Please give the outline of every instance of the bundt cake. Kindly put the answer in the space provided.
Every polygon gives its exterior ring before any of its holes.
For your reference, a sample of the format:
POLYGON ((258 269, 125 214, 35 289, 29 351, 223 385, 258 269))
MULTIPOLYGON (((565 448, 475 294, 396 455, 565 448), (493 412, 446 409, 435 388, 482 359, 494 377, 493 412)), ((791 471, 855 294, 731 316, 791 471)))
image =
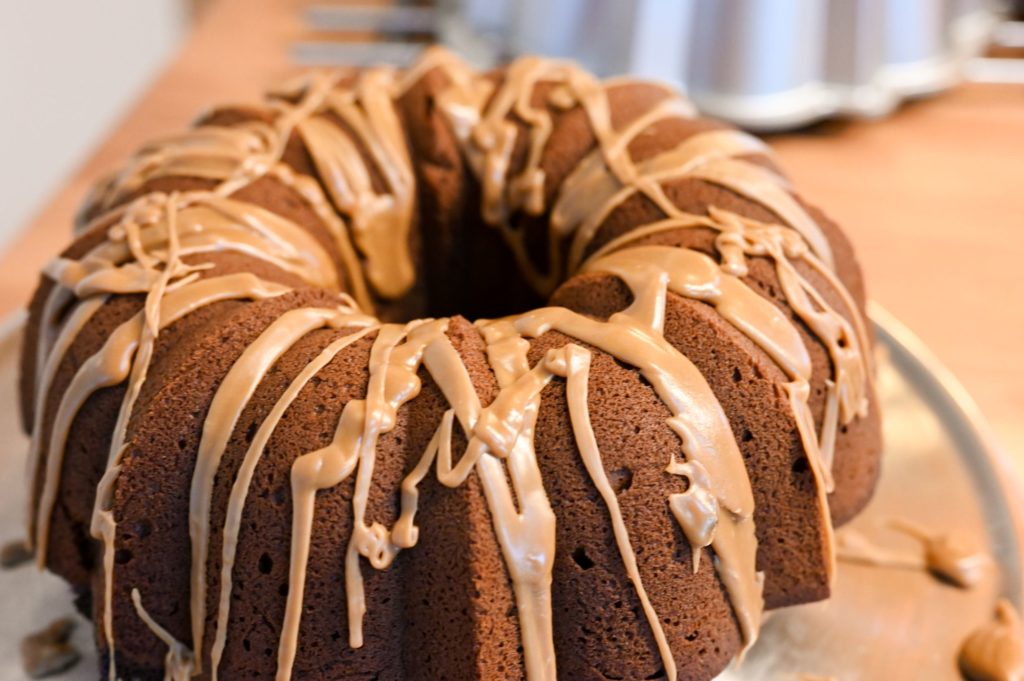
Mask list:
POLYGON ((46 267, 31 305, 20 383, 24 426, 31 433, 29 534, 39 563, 68 580, 95 626, 105 676, 114 679, 710 679, 756 639, 763 610, 827 598, 832 571, 832 526, 858 513, 873 493, 881 447, 862 279, 849 243, 833 222, 795 195, 761 141, 696 115, 688 102, 662 85, 621 79, 600 81, 570 63, 527 57, 482 75, 438 48, 410 68, 309 73, 271 92, 261 105, 216 107, 187 132, 152 143, 95 189, 82 211, 74 242, 46 267))

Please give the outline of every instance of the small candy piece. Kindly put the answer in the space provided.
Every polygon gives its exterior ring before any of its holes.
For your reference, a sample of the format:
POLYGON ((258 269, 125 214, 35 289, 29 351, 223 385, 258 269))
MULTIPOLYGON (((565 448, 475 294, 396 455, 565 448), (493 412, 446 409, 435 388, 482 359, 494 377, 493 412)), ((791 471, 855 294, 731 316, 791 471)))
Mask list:
POLYGON ((32 560, 33 553, 28 547, 24 540, 17 540, 4 545, 0 552, 0 567, 7 569, 11 569, 32 560))
POLYGON ((32 678, 42 678, 65 671, 77 663, 81 657, 80 652, 69 643, 75 624, 72 619, 65 617, 56 620, 42 630, 28 636, 23 640, 20 648, 25 672, 32 678))

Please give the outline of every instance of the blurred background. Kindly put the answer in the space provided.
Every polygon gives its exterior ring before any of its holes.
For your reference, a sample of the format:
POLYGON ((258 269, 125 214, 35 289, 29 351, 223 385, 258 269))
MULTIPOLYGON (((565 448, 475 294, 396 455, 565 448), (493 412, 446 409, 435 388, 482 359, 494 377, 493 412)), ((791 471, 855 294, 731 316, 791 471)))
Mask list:
POLYGON ((416 3, 325 0, 10 0, 0 3, 0 278, 0 315, 24 306, 39 267, 69 233, 73 211, 92 181, 151 137, 179 129, 212 102, 256 98, 265 86, 305 65, 408 63, 431 42, 445 42, 482 68, 524 51, 573 58, 602 75, 634 73, 683 87, 702 110, 766 135, 801 192, 836 218, 851 234, 866 270, 870 293, 922 336, 975 394, 1008 448, 1024 455, 1024 188, 1024 1, 976 0, 443 0, 416 3))
MULTIPOLYGON (((1013 23, 1013 4, 996 0, 443 0, 413 3, 319 2, 279 1, 298 14, 305 31, 288 46, 291 59, 301 64, 409 63, 427 42, 445 41, 483 68, 525 51, 575 59, 600 75, 632 73, 669 82, 687 90, 703 111, 757 131, 792 129, 831 116, 883 116, 905 99, 936 93, 963 79, 1024 81, 1024 66, 1008 57, 1024 55, 1024 23, 1013 23)), ((0 203, 0 247, 14 234, 60 180, 74 168, 174 54, 193 25, 216 0, 37 0, 0 3, 1 82, 8 104, 1 111, 3 199, 0 203)))
POLYGON ((0 1, 0 82, 4 104, 0 110, 0 248, 5 244, 55 188, 60 179, 69 174, 121 115, 179 46, 190 22, 192 6, 182 0, 94 0, 86 3, 67 0, 0 1))

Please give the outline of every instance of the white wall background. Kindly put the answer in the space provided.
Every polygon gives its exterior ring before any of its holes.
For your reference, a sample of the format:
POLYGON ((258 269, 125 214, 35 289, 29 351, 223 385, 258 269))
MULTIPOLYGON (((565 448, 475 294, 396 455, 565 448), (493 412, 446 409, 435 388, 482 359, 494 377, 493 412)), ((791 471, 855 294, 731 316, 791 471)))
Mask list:
POLYGON ((0 250, 17 233, 61 182, 77 166, 172 55, 184 32, 186 3, 181 0, 0 0, 0 250))

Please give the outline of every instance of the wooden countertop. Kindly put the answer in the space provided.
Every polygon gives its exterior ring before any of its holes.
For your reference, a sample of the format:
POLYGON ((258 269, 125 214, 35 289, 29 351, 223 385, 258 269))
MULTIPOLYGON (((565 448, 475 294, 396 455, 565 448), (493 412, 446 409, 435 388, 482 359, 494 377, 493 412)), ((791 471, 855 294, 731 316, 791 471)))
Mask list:
POLYGON ((1003 444, 1019 464, 1024 464, 1024 101, 1024 85, 967 84, 928 100, 911 103, 887 119, 824 127, 816 134, 785 135, 770 141, 801 192, 828 211, 851 235, 866 275, 869 295, 912 329, 962 381, 989 419, 1003 444))
MULTIPOLYGON (((979 403, 1009 452, 1024 464, 1024 169, 1024 86, 970 84, 928 100, 914 103, 883 120, 824 125, 809 132, 770 139, 800 191, 835 217, 851 233, 867 275, 870 295, 914 330, 958 376, 979 403)), ((287 61, 287 44, 302 34, 296 0, 219 0, 209 8, 178 56, 84 164, 55 195, 0 259, 1 314, 25 305, 40 267, 67 240, 74 212, 92 181, 154 135, 179 130, 206 106, 217 102, 252 99, 265 87, 296 68, 287 61)))

